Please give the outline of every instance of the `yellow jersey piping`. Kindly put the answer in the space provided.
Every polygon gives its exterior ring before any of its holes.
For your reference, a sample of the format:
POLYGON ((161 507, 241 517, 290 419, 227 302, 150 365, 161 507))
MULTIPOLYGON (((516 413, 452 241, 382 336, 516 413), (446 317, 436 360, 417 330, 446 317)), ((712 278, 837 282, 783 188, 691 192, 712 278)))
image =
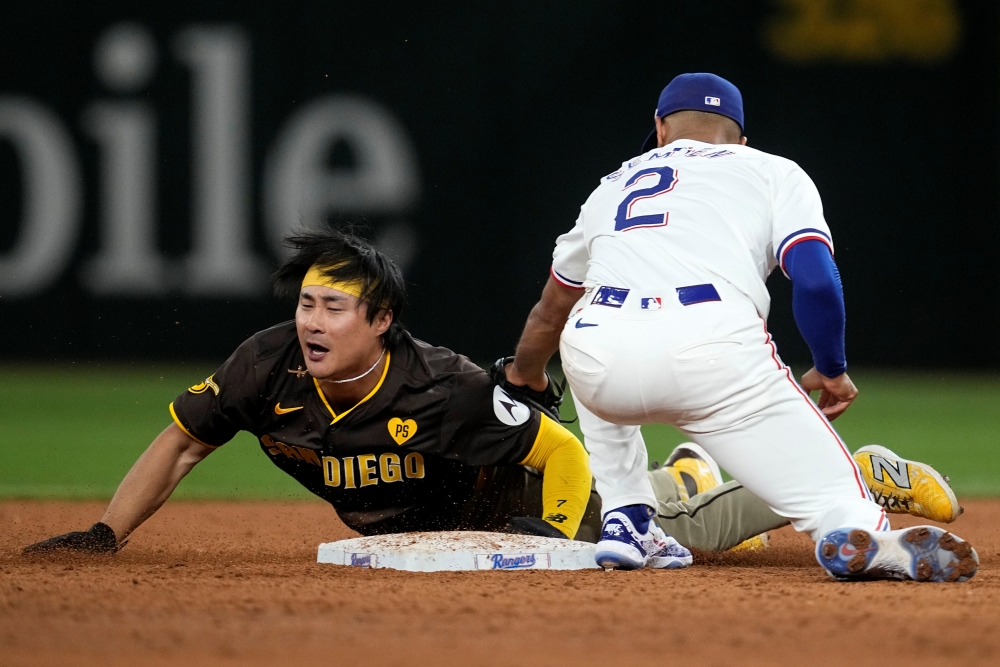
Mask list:
POLYGON ((324 405, 333 417, 331 425, 343 418, 353 410, 373 397, 379 390, 383 384, 389 368, 391 360, 391 352, 386 352, 386 362, 381 376, 378 382, 371 392, 353 406, 339 415, 333 410, 322 390, 319 380, 314 377, 314 384, 324 405))
POLYGON ((176 413, 172 401, 169 405, 169 410, 174 421, 179 428, 190 438, 203 445, 212 449, 218 448, 218 446, 206 443, 192 434, 182 423, 176 413))

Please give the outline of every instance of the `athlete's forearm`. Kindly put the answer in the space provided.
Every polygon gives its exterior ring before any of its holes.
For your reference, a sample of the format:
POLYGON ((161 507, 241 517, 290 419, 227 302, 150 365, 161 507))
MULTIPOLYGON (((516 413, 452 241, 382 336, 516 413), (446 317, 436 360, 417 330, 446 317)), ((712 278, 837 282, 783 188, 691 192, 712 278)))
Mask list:
POLYGON ((571 289, 559 284, 550 277, 544 287, 541 299, 534 307, 529 315, 517 347, 514 360, 507 372, 508 380, 515 384, 528 385, 537 390, 543 390, 546 384, 544 373, 546 365, 558 348, 562 330, 573 306, 580 298, 583 290, 571 289))
POLYGON ((176 424, 170 424, 150 445, 140 457, 120 484, 101 521, 112 528, 119 543, 123 540, 166 501, 184 476, 213 450, 195 441, 180 430, 176 424))
POLYGON ((784 269, 793 282, 793 313, 798 327, 812 353, 815 366, 820 373, 831 378, 841 376, 846 370, 847 364, 845 354, 845 311, 842 287, 839 272, 828 247, 820 241, 808 240, 795 245, 787 251, 784 258, 784 269))
POLYGON ((575 436, 558 423, 542 415, 538 435, 530 453, 522 464, 535 468, 543 472, 543 509, 542 518, 571 539, 575 537, 585 512, 590 497, 592 476, 590 472, 587 453, 575 436))

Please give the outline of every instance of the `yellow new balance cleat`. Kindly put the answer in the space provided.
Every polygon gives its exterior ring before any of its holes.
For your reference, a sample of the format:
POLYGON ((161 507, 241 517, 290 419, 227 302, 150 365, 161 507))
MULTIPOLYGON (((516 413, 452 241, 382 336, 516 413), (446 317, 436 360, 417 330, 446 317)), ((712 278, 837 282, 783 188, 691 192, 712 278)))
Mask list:
POLYGON ((682 501, 687 501, 692 497, 723 484, 721 472, 716 462, 705 450, 695 443, 687 442, 675 447, 664 466, 674 479, 677 484, 682 501))
POLYGON ((766 532, 746 540, 730 549, 731 552, 755 552, 763 550, 769 547, 770 536, 766 532))
POLYGON ((963 511, 946 479, 929 465, 904 459, 885 447, 874 445, 859 448, 853 456, 859 467, 874 500, 891 513, 905 513, 935 521, 947 523, 954 521, 963 511))

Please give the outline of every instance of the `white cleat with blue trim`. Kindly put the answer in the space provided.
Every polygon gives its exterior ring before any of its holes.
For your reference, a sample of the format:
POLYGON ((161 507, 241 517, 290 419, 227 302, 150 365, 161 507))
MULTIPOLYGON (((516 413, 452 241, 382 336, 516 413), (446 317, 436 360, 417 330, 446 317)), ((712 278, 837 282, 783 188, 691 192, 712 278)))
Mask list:
POLYGON ((845 528, 834 530, 823 536, 816 544, 816 557, 822 567, 833 577, 840 580, 871 579, 906 579, 924 582, 962 582, 972 578, 978 569, 979 557, 971 545, 941 528, 930 526, 919 526, 913 528, 882 532, 845 528))
POLYGON ((645 567, 674 569, 689 566, 692 562, 691 552, 668 536, 650 519, 646 533, 639 533, 630 518, 624 512, 612 511, 605 515, 601 538, 596 547, 595 560, 601 568, 631 570, 645 567))
POLYGON ((692 553, 672 537, 664 533, 656 524, 650 521, 650 531, 657 534, 657 541, 663 544, 659 551, 649 556, 646 566, 655 569, 678 569, 690 566, 693 561, 692 553))

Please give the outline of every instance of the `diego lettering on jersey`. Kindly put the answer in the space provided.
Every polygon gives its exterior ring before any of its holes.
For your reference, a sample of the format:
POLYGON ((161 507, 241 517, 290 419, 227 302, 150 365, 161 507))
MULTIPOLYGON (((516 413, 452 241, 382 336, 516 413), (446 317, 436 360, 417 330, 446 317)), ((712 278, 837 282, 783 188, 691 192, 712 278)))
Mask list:
POLYGON ((417 452, 411 452, 402 457, 395 453, 385 453, 378 456, 374 454, 362 454, 355 456, 340 457, 326 456, 322 457, 322 465, 325 485, 333 488, 355 489, 385 483, 401 482, 405 479, 423 479, 425 475, 425 464, 422 455, 417 452))

